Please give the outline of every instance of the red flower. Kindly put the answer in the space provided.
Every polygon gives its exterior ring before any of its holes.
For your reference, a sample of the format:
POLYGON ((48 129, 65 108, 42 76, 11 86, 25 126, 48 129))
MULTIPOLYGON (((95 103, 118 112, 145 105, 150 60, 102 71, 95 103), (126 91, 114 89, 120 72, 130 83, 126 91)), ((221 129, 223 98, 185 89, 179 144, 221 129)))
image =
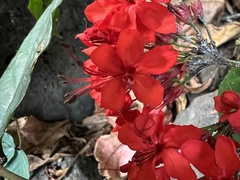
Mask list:
MULTIPOLYGON (((167 71, 175 64, 178 54, 171 46, 165 46, 157 47, 145 53, 143 52, 144 48, 144 42, 139 32, 132 30, 123 30, 120 35, 115 48, 108 44, 103 44, 93 51, 90 57, 91 59, 85 62, 83 67, 86 73, 91 74, 91 85, 90 90, 91 90, 98 94, 101 106, 108 109, 117 110, 123 108, 125 100, 125 93, 131 89, 134 93, 137 99, 142 102, 151 106, 157 106, 161 104, 163 97, 163 86, 149 74, 160 74, 167 71)), ((77 90, 75 90, 73 94, 70 94, 70 99, 76 96, 79 96, 89 91, 89 87, 77 90)))
POLYGON ((83 52, 90 56, 91 52, 95 50, 97 47, 98 46, 104 43, 106 43, 112 45, 116 45, 120 32, 120 31, 114 28, 101 29, 100 27, 96 26, 92 26, 91 28, 87 28, 83 33, 78 34, 75 38, 79 38, 85 45, 89 47, 89 48, 84 49, 83 52))
POLYGON ((235 173, 239 170, 240 166, 240 161, 238 156, 236 152, 236 149, 232 140, 224 136, 219 135, 217 141, 216 140, 215 150, 212 149, 206 142, 195 140, 191 140, 183 144, 181 148, 181 152, 199 171, 205 175, 207 179, 209 178, 216 180, 231 180, 235 179, 233 177, 235 173))
POLYGON ((164 119, 164 113, 156 115, 149 114, 147 115, 140 115, 135 119, 133 123, 125 123, 119 130, 119 140, 124 144, 129 146, 131 150, 136 150, 136 152, 129 163, 120 167, 120 170, 124 172, 128 172, 129 179, 134 180, 144 180, 149 179, 154 180, 163 177, 166 179, 169 177, 180 179, 196 180, 196 176, 194 172, 193 172, 187 159, 184 158, 178 151, 180 146, 185 142, 192 139, 200 139, 201 135, 201 130, 193 126, 182 126, 166 125, 165 127, 163 123, 164 119), (159 164, 163 163, 164 167, 159 168, 159 164))
POLYGON ((240 128, 240 95, 237 93, 233 91, 229 90, 225 91, 224 91, 221 96, 218 96, 214 97, 215 105, 215 109, 219 112, 224 114, 221 116, 219 121, 221 122, 227 119, 233 127, 240 128))
POLYGON ((85 14, 89 21, 96 23, 101 21, 101 26, 107 26, 117 28, 122 30, 127 28, 131 29, 135 29, 139 31, 143 35, 146 42, 154 42, 155 38, 154 31, 165 34, 174 33, 176 32, 176 28, 174 15, 170 12, 169 12, 167 8, 158 2, 166 3, 171 0, 153 0, 149 1, 143 0, 95 0, 92 4, 88 5, 85 10, 85 14))

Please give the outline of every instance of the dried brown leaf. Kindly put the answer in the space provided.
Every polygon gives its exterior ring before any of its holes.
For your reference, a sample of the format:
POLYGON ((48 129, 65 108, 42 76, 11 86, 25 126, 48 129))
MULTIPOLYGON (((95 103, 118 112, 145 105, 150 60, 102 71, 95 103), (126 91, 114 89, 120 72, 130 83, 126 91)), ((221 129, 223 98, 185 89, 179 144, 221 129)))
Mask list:
POLYGON ((100 129, 107 123, 107 119, 105 113, 97 113, 93 115, 85 118, 82 123, 84 125, 89 126, 87 127, 91 129, 92 128, 100 129))
POLYGON ((185 85, 184 88, 184 92, 187 93, 199 93, 207 89, 211 84, 213 80, 213 78, 209 78, 207 82, 203 83, 204 84, 199 83, 199 81, 197 77, 193 77, 189 82, 189 85, 185 85))
POLYGON ((233 0, 234 5, 240 10, 240 1, 238 0, 233 0))
MULTIPOLYGON (((19 118, 18 120, 20 128, 22 146, 21 147, 26 153, 29 159, 30 171, 34 170, 41 166, 45 164, 56 160, 61 157, 69 156, 69 154, 77 154, 84 144, 86 144, 86 139, 80 137, 72 136, 75 134, 71 130, 71 124, 68 120, 51 123, 43 122, 31 116, 29 117, 19 118)), ((16 135, 16 123, 15 121, 9 125, 7 129, 9 133, 14 135, 15 139, 18 139, 16 135)))
POLYGON ((71 154, 57 153, 55 154, 54 155, 54 156, 46 158, 48 159, 43 159, 37 156, 33 155, 27 155, 29 163, 29 171, 31 171, 35 170, 44 165, 51 162, 55 161, 60 158, 65 157, 69 157, 73 156, 71 154))
POLYGON ((230 14, 231 14, 235 13, 233 12, 233 8, 229 1, 225 1, 225 6, 227 10, 230 14))
POLYGON ((131 158, 135 152, 130 149, 126 145, 122 145, 119 141, 117 137, 117 133, 112 133, 109 135, 104 135, 100 137, 97 141, 95 146, 94 153, 95 158, 99 161, 99 165, 98 165, 100 173, 108 179, 120 180, 126 176, 126 174, 120 172, 119 169, 120 166, 127 163, 131 158))
POLYGON ((179 113, 185 109, 187 105, 187 101, 186 96, 185 94, 181 94, 178 98, 177 97, 175 101, 176 105, 176 113, 178 114, 179 113))
POLYGON ((57 170, 56 168, 50 169, 49 167, 48 171, 50 178, 50 180, 60 180, 65 176, 69 169, 69 167, 65 167, 67 168, 57 170))
MULTIPOLYGON (((240 34, 240 23, 238 22, 233 22, 229 23, 219 27, 214 26, 213 24, 209 24, 208 27, 211 33, 213 39, 216 43, 216 46, 219 46, 228 41, 232 39, 236 36, 240 34)), ((203 34, 204 37, 208 39, 208 36, 206 31, 204 31, 203 34)))
POLYGON ((207 24, 208 23, 218 23, 224 11, 225 0, 202 0, 203 9, 204 11, 204 16, 207 24))

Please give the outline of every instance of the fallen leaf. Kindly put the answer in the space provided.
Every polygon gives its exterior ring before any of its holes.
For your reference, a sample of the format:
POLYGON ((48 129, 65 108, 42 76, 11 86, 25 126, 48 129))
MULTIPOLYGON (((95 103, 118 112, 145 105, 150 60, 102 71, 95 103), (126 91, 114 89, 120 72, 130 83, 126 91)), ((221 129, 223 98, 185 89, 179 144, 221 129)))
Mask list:
POLYGON ((210 23, 218 23, 224 11, 225 0, 202 0, 202 2, 204 13, 205 20, 207 24, 210 23))
MULTIPOLYGON (((29 159, 30 171, 34 170, 43 165, 50 162, 57 160, 58 158, 77 154, 81 149, 87 142, 86 138, 73 136, 78 133, 72 133, 72 124, 68 120, 51 123, 40 121, 32 116, 24 117, 17 120, 19 125, 21 136, 21 147, 27 155, 29 159)), ((16 120, 7 127, 7 132, 14 135, 13 136, 16 141, 18 139, 17 135, 17 131, 16 120)), ((19 142, 16 143, 19 144, 19 142)))
POLYGON ((118 180, 123 179, 126 175, 126 173, 121 173, 118 168, 122 165, 126 164, 132 157, 135 152, 128 148, 129 147, 120 143, 117 137, 117 132, 108 135, 104 135, 99 138, 96 143, 94 151, 94 155, 96 159, 99 163, 98 167, 99 169, 99 173, 104 176, 108 179, 118 180))
MULTIPOLYGON (((208 24, 208 27, 213 39, 216 43, 216 45, 217 47, 232 39, 237 36, 240 35, 240 23, 238 22, 231 22, 219 27, 215 26, 212 24, 208 24)), ((209 40, 209 38, 205 29, 202 28, 203 36, 209 40)))
POLYGON ((238 0, 233 0, 234 5, 240 10, 240 1, 238 0))
POLYGON ((187 93, 198 93, 202 92, 208 88, 211 84, 213 80, 213 78, 209 78, 208 81, 202 84, 200 83, 198 78, 196 76, 194 77, 189 81, 189 85, 185 85, 184 88, 184 92, 187 93))
POLYGON ((234 14, 232 5, 230 4, 229 0, 228 0, 226 1, 225 2, 225 6, 228 12, 232 15, 234 14))
POLYGON ((181 94, 178 98, 175 99, 176 107, 176 114, 178 114, 185 109, 187 105, 187 101, 186 96, 185 94, 181 94))
POLYGON ((66 157, 71 157, 74 155, 70 154, 61 153, 57 153, 53 155, 53 156, 46 159, 43 159, 35 155, 27 155, 29 163, 29 171, 33 171, 42 166, 48 163, 58 160, 59 158, 66 157))

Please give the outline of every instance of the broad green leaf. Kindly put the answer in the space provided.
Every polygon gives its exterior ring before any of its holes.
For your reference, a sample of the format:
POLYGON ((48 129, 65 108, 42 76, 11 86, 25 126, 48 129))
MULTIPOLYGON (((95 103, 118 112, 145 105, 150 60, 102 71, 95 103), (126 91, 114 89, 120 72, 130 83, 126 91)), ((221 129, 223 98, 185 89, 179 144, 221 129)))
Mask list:
POLYGON ((24 178, 29 179, 29 168, 28 159, 26 155, 23 150, 15 150, 15 153, 12 159, 5 164, 4 167, 10 171, 24 178))
POLYGON ((15 153, 15 146, 14 141, 11 135, 7 133, 4 133, 2 139, 2 145, 3 151, 6 156, 9 162, 12 159, 15 153))
POLYGON ((52 14, 55 9, 59 6, 62 0, 54 0, 45 11, 35 25, 23 42, 17 53, 2 76, 0 80, 0 137, 1 137, 8 123, 8 119, 22 100, 25 94, 29 84, 30 80, 31 73, 37 60, 39 56, 45 49, 48 45, 50 41, 52 29, 52 14))
POLYGON ((5 132, 2 138, 2 144, 4 153, 6 156, 8 160, 6 164, 4 164, 4 167, 10 171, 24 178, 29 179, 29 168, 27 156, 25 155, 24 151, 20 150, 16 150, 15 146, 14 141, 11 135, 5 132))
POLYGON ((240 93, 240 68, 234 68, 232 69, 231 69, 225 77, 223 81, 222 80, 220 87, 219 85, 219 89, 218 94, 220 95, 226 90, 232 90, 237 92, 240 93))
POLYGON ((28 10, 29 10, 36 20, 38 20, 42 14, 44 10, 43 7, 43 0, 29 0, 28 6, 28 10))

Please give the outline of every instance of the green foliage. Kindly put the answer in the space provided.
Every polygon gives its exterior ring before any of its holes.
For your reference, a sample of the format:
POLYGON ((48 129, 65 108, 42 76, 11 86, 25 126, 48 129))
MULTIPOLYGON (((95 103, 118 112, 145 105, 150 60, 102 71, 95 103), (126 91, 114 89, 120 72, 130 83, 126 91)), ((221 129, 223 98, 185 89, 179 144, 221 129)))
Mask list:
POLYGON ((233 139, 239 143, 240 143, 240 134, 239 134, 235 132, 236 133, 232 134, 233 139))
POLYGON ((15 146, 13 138, 11 137, 12 136, 6 133, 4 133, 2 139, 2 146, 4 153, 8 159, 9 162, 13 157, 15 153, 15 146))
POLYGON ((43 1, 41 0, 29 0, 28 9, 34 17, 37 21, 38 20, 42 14, 43 12, 43 1))
MULTIPOLYGON (((29 0, 28 9, 34 17, 37 21, 38 20, 46 8, 51 4, 52 0, 29 0)), ((53 11, 52 20, 52 34, 58 36, 59 36, 58 30, 57 29, 57 25, 58 17, 60 13, 60 12, 59 8, 55 8, 57 9, 53 11)))
POLYGON ((223 81, 222 80, 220 87, 219 85, 219 89, 218 94, 220 95, 226 90, 232 90, 238 92, 240 95, 240 69, 238 68, 235 68, 231 69, 225 77, 223 81))
POLYGON ((6 156, 8 160, 6 164, 4 164, 4 167, 10 171, 24 178, 29 179, 29 175, 28 160, 26 155, 23 150, 17 150, 15 147, 14 141, 11 135, 4 133, 3 137, 2 138, 2 145, 4 153, 6 156))
POLYGON ((25 94, 29 84, 32 71, 39 55, 43 52, 50 42, 52 29, 52 14, 55 9, 61 4, 62 0, 54 0, 45 11, 37 22, 36 24, 25 39, 15 56, 2 76, 0 80, 0 138, 5 130, 8 123, 8 120, 11 116, 16 108, 22 100, 25 94))

